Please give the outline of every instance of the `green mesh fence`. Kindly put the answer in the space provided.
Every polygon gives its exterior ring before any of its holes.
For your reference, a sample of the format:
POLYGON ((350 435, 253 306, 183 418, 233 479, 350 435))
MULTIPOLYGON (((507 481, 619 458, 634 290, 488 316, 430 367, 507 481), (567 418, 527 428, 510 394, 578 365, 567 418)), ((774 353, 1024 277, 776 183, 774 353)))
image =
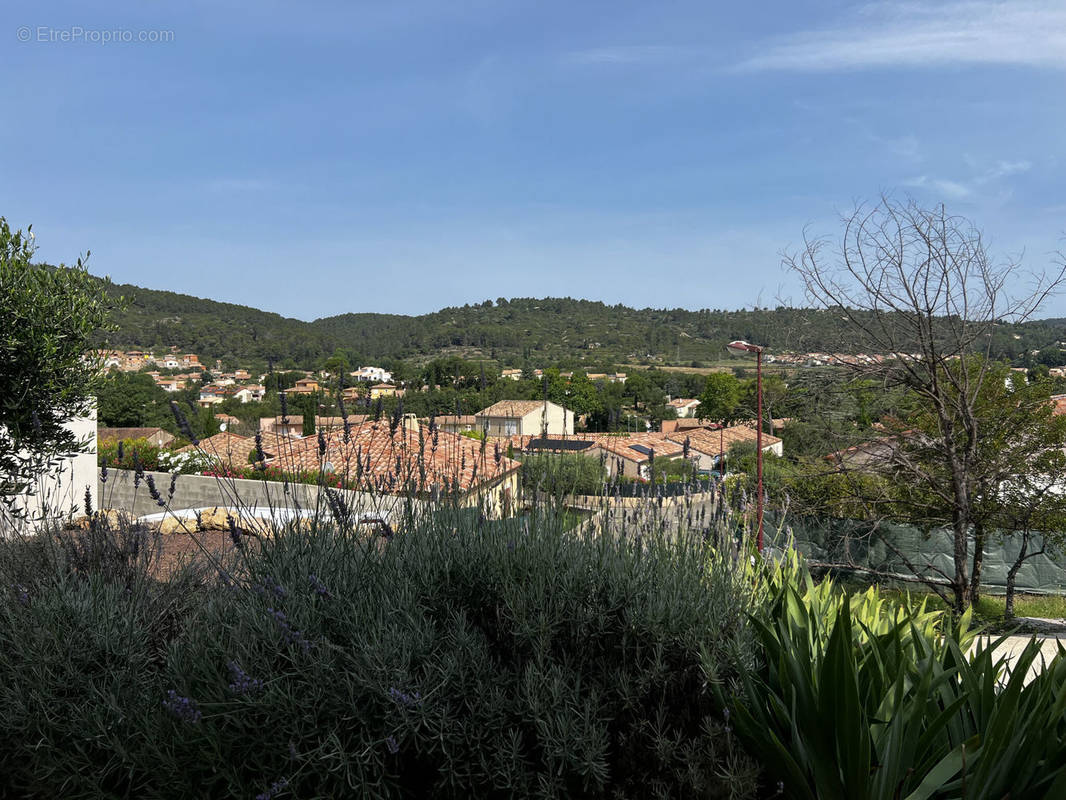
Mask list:
MULTIPOLYGON (((782 533, 777 519, 768 514, 765 534, 771 547, 784 547, 789 534, 794 537, 797 548, 811 561, 839 565, 844 572, 848 565, 900 576, 914 575, 907 564, 934 567, 950 575, 954 573, 953 538, 949 529, 936 529, 926 532, 912 525, 888 522, 872 523, 857 520, 825 519, 789 516, 782 533)), ((1049 544, 1044 553, 1027 558, 1017 574, 1016 585, 1017 591, 1040 594, 1066 594, 1066 551, 1049 544)), ((1008 570, 1018 557, 1022 538, 993 535, 985 542, 981 584, 987 593, 1002 594, 1005 590, 1008 570)), ((1030 539, 1028 553, 1042 550, 1044 538, 1038 535, 1030 539)), ((973 540, 971 536, 968 551, 972 560, 973 540)), ((1056 539, 1066 539, 1061 533, 1056 539)))

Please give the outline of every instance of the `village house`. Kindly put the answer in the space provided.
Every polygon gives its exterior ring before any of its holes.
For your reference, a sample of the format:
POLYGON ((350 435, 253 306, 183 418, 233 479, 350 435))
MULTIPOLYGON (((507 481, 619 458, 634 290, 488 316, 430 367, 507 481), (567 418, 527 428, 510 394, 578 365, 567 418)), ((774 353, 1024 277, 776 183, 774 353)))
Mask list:
POLYGON ((125 351, 121 370, 128 372, 138 371, 148 363, 145 353, 141 351, 125 351))
POLYGON ((303 433, 303 422, 302 417, 296 416, 283 417, 282 415, 275 417, 268 417, 260 419, 259 429, 262 434, 272 433, 280 436, 301 437, 303 433))
POLYGON ((198 403, 201 407, 208 407, 222 403, 226 396, 226 387, 221 387, 213 384, 209 384, 201 387, 199 394, 198 403))
POLYGON ((661 421, 661 431, 664 433, 670 433, 677 431, 699 429, 704 427, 717 429, 718 425, 702 420, 697 417, 670 419, 665 419, 661 421))
POLYGON ((346 419, 350 430, 355 426, 360 425, 368 419, 370 415, 362 414, 349 414, 346 418, 342 416, 315 416, 315 423, 316 432, 320 430, 327 432, 332 431, 343 431, 346 419))
POLYGON ((366 393, 366 389, 363 387, 345 387, 342 392, 342 397, 344 401, 353 403, 361 401, 366 393))
POLYGON ((386 384, 392 382, 392 373, 383 368, 374 366, 364 366, 353 372, 348 374, 357 381, 368 382, 372 382, 382 384, 386 384))
POLYGON ((317 379, 311 377, 308 377, 297 380, 293 388, 286 391, 295 394, 312 394, 322 390, 317 379))
POLYGON ((485 431, 486 435, 496 437, 508 437, 518 435, 537 435, 545 432, 550 435, 574 435, 574 416, 572 411, 549 401, 515 400, 504 400, 494 404, 476 414, 477 429, 485 431))
MULTIPOLYGON (((235 469, 249 465, 258 459, 251 454, 257 453, 255 437, 239 435, 231 431, 227 430, 200 441, 198 445, 189 445, 178 450, 179 453, 194 452, 200 453, 220 464, 235 469)), ((296 440, 274 433, 260 433, 260 447, 265 463, 277 457, 279 453, 285 451, 296 440)))
POLYGON ((674 458, 683 454, 683 445, 669 440, 659 433, 626 434, 622 433, 585 433, 572 437, 552 436, 514 436, 508 441, 516 452, 541 452, 574 453, 600 460, 608 477, 615 478, 621 476, 629 479, 648 480, 651 475, 652 458, 674 458))
POLYGON ((521 380, 522 374, 522 369, 505 369, 501 371, 501 379, 509 379, 515 381, 521 380))
POLYGON ((113 368, 118 369, 122 367, 124 361, 123 354, 117 351, 97 350, 91 354, 92 359, 99 360, 101 368, 105 370, 113 368))
POLYGON ((659 433, 644 433, 640 434, 604 434, 592 435, 597 446, 605 455, 605 466, 609 476, 613 478, 621 475, 628 478, 647 480, 651 477, 652 458, 674 458, 683 455, 683 445, 671 441, 659 433))
MULTIPOLYGON (((668 440, 683 446, 688 442, 688 449, 692 458, 696 459, 696 468, 702 472, 709 472, 719 468, 722 456, 728 458, 729 450, 735 445, 745 443, 756 445, 758 434, 754 427, 745 425, 726 427, 704 428, 676 431, 665 435, 668 440)), ((783 443, 781 439, 763 432, 762 441, 762 452, 778 456, 783 456, 783 443)))
POLYGON ((320 471, 337 476, 357 489, 392 494, 412 494, 426 498, 454 492, 465 505, 481 507, 490 517, 509 516, 513 511, 518 489, 519 462, 507 458, 496 449, 482 448, 482 442, 440 431, 428 436, 413 418, 395 427, 384 421, 367 420, 350 428, 346 436, 339 430, 324 432, 321 440, 316 436, 286 444, 278 455, 266 463, 287 472, 320 471))
POLYGON ((170 392, 176 392, 185 388, 187 384, 186 380, 182 377, 176 376, 171 376, 165 377, 157 375, 154 379, 156 384, 165 391, 170 392))
POLYGON ((699 399, 674 398, 667 403, 668 407, 672 408, 676 411, 678 418, 688 418, 694 416, 697 408, 700 404, 699 399))
POLYGON ((144 439, 154 446, 162 448, 170 445, 175 439, 174 435, 158 427, 97 427, 97 439, 100 445, 122 441, 144 439))
POLYGON ((450 433, 457 434, 477 430, 478 422, 475 415, 442 415, 434 418, 434 422, 439 430, 450 433))
POLYGON ((254 401, 261 398, 261 394, 257 396, 257 395, 253 388, 248 386, 238 387, 234 386, 234 391, 232 396, 239 400, 242 404, 254 401))
POLYGON ((372 400, 387 397, 402 397, 405 391, 392 384, 386 383, 380 383, 371 387, 370 392, 370 396, 372 400))

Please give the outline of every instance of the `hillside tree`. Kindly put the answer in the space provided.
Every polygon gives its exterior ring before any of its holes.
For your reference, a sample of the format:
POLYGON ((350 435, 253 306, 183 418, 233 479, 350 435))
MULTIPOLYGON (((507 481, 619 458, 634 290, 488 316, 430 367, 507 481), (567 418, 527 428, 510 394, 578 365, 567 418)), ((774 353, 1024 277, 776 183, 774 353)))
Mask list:
POLYGON ((843 368, 888 390, 904 389, 917 405, 907 413, 928 422, 918 438, 909 435, 911 418, 901 418, 896 437, 887 439, 854 468, 891 472, 903 486, 922 487, 909 503, 905 491, 892 508, 895 517, 922 524, 937 516, 951 530, 953 568, 930 576, 931 565, 912 565, 933 588, 945 586, 958 613, 969 607, 972 600, 970 556, 972 530, 979 515, 980 475, 992 471, 981 448, 982 432, 992 424, 998 409, 979 402, 994 361, 989 357, 996 325, 1028 321, 1064 280, 1066 264, 1058 262, 1052 270, 1026 275, 1017 260, 994 261, 979 231, 965 218, 949 215, 942 205, 926 209, 912 200, 902 202, 884 196, 875 205, 860 205, 844 218, 840 241, 806 236, 800 251, 785 256, 783 264, 803 281, 807 302, 823 311, 836 328, 840 351, 880 357, 848 359, 843 368), (930 513, 930 494, 936 497, 936 514, 930 513))

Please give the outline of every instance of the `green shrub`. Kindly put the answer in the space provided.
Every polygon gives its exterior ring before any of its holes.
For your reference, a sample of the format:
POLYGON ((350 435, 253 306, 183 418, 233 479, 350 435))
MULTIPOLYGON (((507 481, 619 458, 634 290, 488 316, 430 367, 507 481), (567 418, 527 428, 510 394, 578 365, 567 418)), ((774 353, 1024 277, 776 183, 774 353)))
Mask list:
POLYGON ((138 463, 144 470, 153 471, 159 470, 159 457, 162 452, 167 452, 144 438, 118 441, 112 440, 100 443, 97 454, 98 465, 112 468, 133 470, 138 463))
POLYGON ((527 492, 544 492, 554 497, 562 497, 568 495, 592 495, 602 493, 606 477, 604 466, 599 459, 579 454, 544 454, 523 455, 521 474, 523 490, 527 492))
POLYGON ((985 646, 966 656, 974 640, 965 616, 955 625, 946 613, 926 611, 924 601, 917 605, 888 603, 875 588, 856 596, 840 591, 828 580, 816 585, 805 572, 788 566, 774 577, 766 612, 756 620, 764 661, 760 669, 744 674, 735 694, 719 686, 720 701, 731 706, 737 731, 751 753, 760 753, 767 783, 786 797, 807 800, 923 800, 927 798, 1055 798, 1066 796, 1066 688, 1066 659, 1059 656, 1027 686, 1023 681, 1040 648, 1034 642, 1005 674, 1006 663, 985 646))
POLYGON ((469 513, 441 511, 414 530, 388 540, 345 536, 316 527, 309 532, 282 531, 259 549, 245 539, 240 562, 222 565, 222 580, 202 580, 175 600, 152 582, 132 586, 121 571, 60 570, 0 599, 0 794, 50 796, 224 797, 253 795, 311 797, 751 797, 755 770, 717 719, 705 669, 727 679, 751 662, 745 593, 729 561, 714 559, 701 543, 582 538, 564 533, 554 515, 491 523, 469 513))

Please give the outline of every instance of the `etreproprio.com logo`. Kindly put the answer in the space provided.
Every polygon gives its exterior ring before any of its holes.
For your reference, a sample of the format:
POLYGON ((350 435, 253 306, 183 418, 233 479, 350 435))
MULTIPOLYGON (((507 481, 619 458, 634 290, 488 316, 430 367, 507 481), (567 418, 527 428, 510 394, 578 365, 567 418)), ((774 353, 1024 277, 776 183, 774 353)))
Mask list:
POLYGON ((16 31, 16 39, 21 42, 44 43, 77 43, 100 44, 149 43, 166 43, 174 41, 174 30, 149 30, 88 28, 76 25, 62 28, 49 26, 20 26, 16 31))

